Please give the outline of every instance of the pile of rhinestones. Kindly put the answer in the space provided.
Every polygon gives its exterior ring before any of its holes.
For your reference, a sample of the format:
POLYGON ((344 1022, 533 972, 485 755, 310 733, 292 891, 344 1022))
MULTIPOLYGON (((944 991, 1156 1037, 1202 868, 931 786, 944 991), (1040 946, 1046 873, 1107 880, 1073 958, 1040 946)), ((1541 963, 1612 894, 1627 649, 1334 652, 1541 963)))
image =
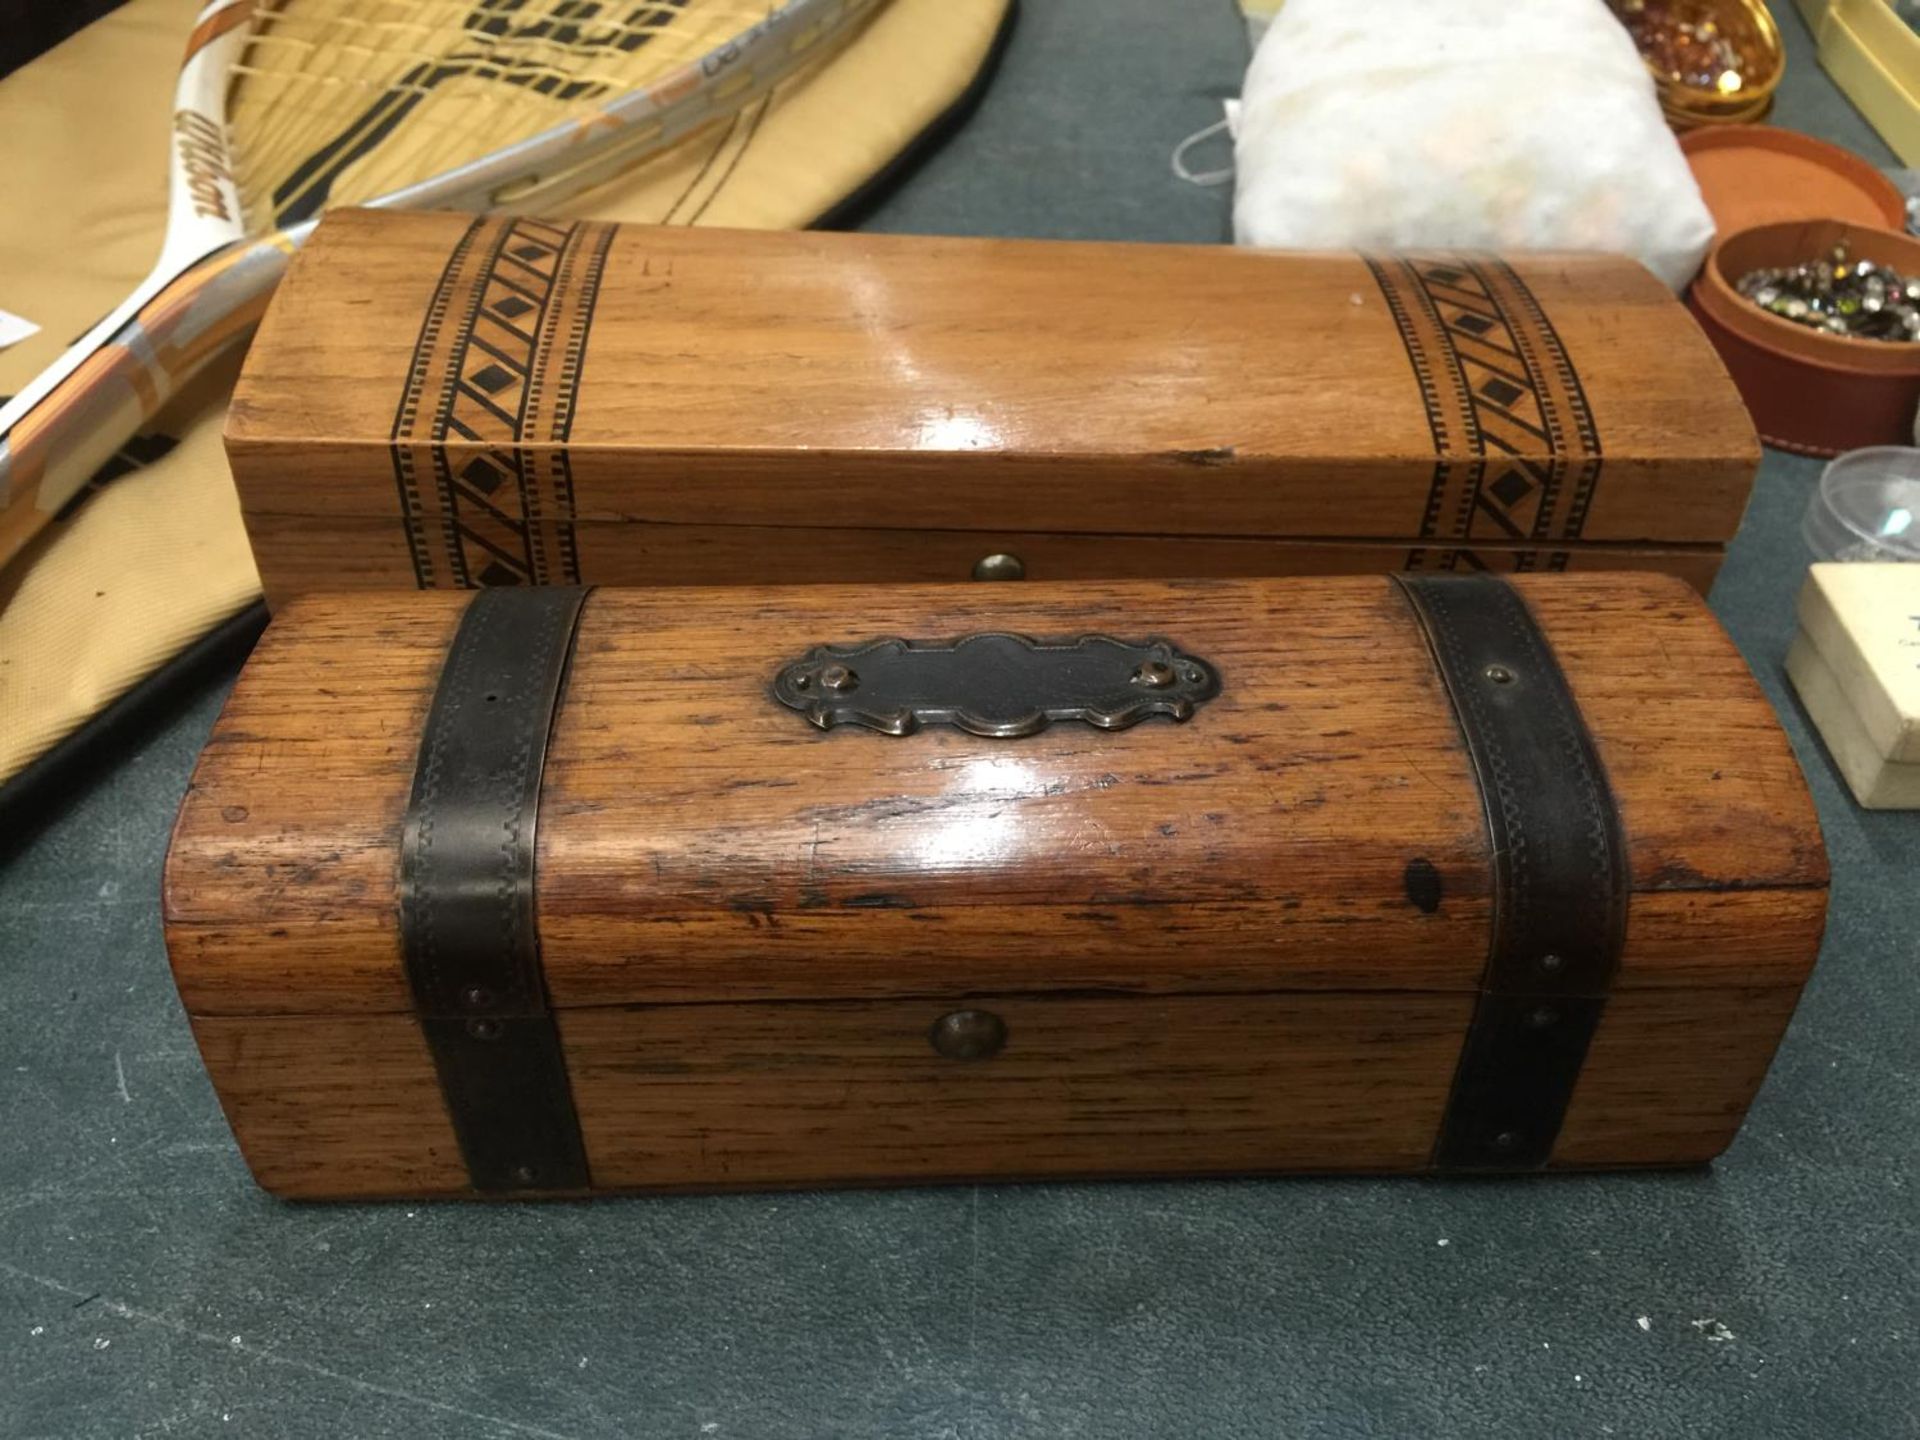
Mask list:
POLYGON ((1611 0, 1611 8, 1631 35, 1644 59, 1667 81, 1729 96, 1742 90, 1744 58, 1740 49, 1714 18, 1709 7, 1670 3, 1666 0, 1611 0))
POLYGON ((1789 267, 1756 269, 1739 278, 1738 292, 1768 312, 1807 327, 1849 337, 1909 343, 1920 341, 1920 275, 1910 278, 1885 265, 1868 260, 1849 262, 1847 248, 1841 245, 1827 258, 1789 267))

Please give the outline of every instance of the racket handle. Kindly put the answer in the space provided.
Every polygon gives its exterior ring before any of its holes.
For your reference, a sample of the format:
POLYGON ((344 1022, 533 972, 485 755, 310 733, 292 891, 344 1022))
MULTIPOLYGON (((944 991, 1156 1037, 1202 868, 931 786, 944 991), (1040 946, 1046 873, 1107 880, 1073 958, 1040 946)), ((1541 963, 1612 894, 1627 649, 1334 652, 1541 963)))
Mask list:
POLYGON ((89 336, 57 362, 54 370, 67 372, 13 419, 0 445, 0 491, 6 506, 0 514, 0 567, 6 566, 84 489, 103 464, 140 431, 186 383, 253 330, 293 247, 285 236, 227 249, 162 286, 126 323, 105 337, 89 336))

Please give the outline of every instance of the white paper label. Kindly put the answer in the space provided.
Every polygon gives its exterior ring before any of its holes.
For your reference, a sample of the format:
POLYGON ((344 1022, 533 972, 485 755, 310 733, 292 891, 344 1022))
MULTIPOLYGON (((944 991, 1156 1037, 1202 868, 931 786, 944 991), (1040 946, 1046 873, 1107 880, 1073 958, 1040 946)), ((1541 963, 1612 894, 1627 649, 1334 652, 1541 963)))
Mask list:
POLYGON ((22 317, 0 309, 0 350, 4 350, 38 333, 41 327, 22 317))

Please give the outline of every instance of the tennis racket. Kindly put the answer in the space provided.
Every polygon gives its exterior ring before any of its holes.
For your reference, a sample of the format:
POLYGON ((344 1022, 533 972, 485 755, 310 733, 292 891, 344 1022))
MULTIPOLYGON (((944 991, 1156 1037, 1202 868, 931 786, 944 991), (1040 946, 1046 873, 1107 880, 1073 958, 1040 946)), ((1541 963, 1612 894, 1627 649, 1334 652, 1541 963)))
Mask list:
POLYGON ((199 11, 175 92, 167 227, 159 262, 133 293, 0 410, 0 565, 14 557, 187 380, 251 331, 288 260, 326 208, 337 205, 483 210, 535 210, 612 177, 748 104, 840 40, 881 0, 364 0, 210 0, 199 11))

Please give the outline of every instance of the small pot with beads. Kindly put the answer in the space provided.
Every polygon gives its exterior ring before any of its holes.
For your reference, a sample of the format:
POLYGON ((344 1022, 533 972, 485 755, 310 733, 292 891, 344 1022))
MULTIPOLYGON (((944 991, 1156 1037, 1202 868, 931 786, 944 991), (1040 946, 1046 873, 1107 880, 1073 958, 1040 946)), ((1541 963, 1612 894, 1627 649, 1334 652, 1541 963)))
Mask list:
POLYGON ((1779 448, 1826 457, 1863 446, 1906 442, 1920 403, 1920 238, 1833 220, 1802 220, 1756 226, 1727 234, 1717 242, 1686 300, 1725 362, 1765 442, 1779 448))

